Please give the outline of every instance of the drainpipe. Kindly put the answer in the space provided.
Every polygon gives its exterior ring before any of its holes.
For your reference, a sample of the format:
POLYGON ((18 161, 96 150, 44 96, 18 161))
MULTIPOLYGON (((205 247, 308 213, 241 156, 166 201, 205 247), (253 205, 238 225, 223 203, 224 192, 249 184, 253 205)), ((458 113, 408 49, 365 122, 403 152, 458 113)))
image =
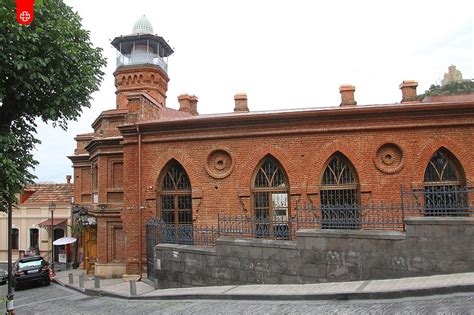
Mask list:
POLYGON ((139 275, 141 279, 142 271, 142 205, 141 207, 142 199, 142 192, 141 194, 142 188, 142 167, 141 162, 142 164, 141 153, 142 153, 141 149, 142 139, 141 134, 139 128, 137 125, 138 139, 138 193, 138 199, 139 221, 139 275))

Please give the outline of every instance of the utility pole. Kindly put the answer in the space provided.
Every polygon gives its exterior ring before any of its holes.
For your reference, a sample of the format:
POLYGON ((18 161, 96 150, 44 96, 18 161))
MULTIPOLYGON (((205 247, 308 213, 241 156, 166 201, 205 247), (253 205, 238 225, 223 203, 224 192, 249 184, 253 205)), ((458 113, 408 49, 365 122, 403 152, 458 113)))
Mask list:
POLYGON ((7 227, 8 233, 8 284, 7 303, 6 307, 7 311, 7 314, 11 315, 15 315, 14 309, 14 305, 12 287, 13 272, 12 263, 12 204, 10 200, 8 203, 8 229, 7 227))
POLYGON ((51 223, 50 227, 51 231, 51 258, 50 260, 51 268, 54 274, 55 269, 54 268, 54 257, 55 259, 54 252, 54 243, 53 245, 54 239, 54 213, 56 206, 56 205, 52 200, 49 205, 49 211, 51 211, 51 223))

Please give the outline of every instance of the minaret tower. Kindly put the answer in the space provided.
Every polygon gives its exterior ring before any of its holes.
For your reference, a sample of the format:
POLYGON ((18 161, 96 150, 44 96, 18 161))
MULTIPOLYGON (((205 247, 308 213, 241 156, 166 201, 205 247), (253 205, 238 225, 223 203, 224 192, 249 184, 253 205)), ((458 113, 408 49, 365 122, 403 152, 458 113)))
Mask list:
POLYGON ((157 35, 153 34, 153 28, 149 20, 143 15, 135 24, 131 35, 116 37, 111 43, 117 50, 117 68, 114 73, 117 99, 117 109, 127 109, 127 95, 133 93, 146 92, 163 106, 166 106, 166 95, 169 78, 167 74, 167 57, 171 55, 174 51, 163 38, 157 35))

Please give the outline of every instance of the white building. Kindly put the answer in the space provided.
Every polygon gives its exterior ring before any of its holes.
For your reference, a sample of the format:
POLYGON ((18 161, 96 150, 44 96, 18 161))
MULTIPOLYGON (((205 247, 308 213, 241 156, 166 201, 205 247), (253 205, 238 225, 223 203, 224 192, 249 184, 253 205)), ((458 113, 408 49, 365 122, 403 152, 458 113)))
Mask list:
MULTIPOLYGON (((13 208, 12 229, 13 262, 22 255, 30 251, 39 253, 48 260, 50 259, 51 243, 51 227, 53 227, 54 240, 66 236, 70 236, 71 216, 71 205, 73 193, 73 185, 70 181, 70 176, 67 176, 68 183, 62 184, 37 184, 28 186, 20 196, 20 203, 13 208), (53 222, 51 220, 53 214, 53 222)), ((8 236, 7 213, 0 213, 0 263, 6 263, 8 255, 8 236)), ((63 246, 55 246, 55 261, 58 261, 58 254, 67 249, 63 246)))

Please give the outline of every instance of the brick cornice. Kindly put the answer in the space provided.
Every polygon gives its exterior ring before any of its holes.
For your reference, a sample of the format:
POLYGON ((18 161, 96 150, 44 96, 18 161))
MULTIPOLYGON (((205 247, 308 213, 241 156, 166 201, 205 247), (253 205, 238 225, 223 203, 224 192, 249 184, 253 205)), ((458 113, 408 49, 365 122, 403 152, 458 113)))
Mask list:
POLYGON ((113 73, 114 77, 118 75, 123 74, 142 72, 148 71, 160 73, 161 76, 166 79, 167 83, 169 81, 169 77, 168 76, 158 65, 148 64, 145 65, 141 64, 143 65, 128 66, 124 66, 117 68, 117 70, 113 73))
POLYGON ((80 155, 76 155, 66 156, 74 163, 72 164, 88 162, 90 157, 89 154, 82 154, 80 155))
MULTIPOLYGON (((174 133, 157 131, 155 132, 145 132, 141 134, 159 136, 142 140, 142 143, 153 143, 176 142, 194 140, 214 140, 221 139, 246 138, 268 136, 281 136, 294 135, 338 133, 347 132, 379 131, 413 129, 433 128, 462 127, 474 126, 474 119, 471 121, 463 122, 455 121, 447 123, 422 123, 400 124, 387 125, 383 123, 374 124, 366 126, 355 123, 349 127, 311 127, 294 129, 284 128, 284 126, 278 126, 278 128, 272 128, 273 126, 268 126, 268 130, 249 131, 251 127, 243 128, 224 128, 226 127, 203 130, 210 133, 186 132, 180 133, 176 131, 174 133)), ((137 142, 134 137, 137 133, 136 127, 133 127, 134 134, 126 134, 130 137, 124 137, 122 144, 133 144, 137 142)), ((128 132, 133 129, 127 129, 128 132)), ((257 127, 263 128, 261 125, 257 127)))
POLYGON ((326 121, 354 121, 381 120, 385 119, 391 121, 397 118, 406 118, 440 117, 445 118, 451 116, 460 116, 472 115, 474 118, 474 102, 464 102, 460 103, 420 103, 387 105, 360 106, 348 108, 343 107, 300 110, 276 112, 266 112, 260 113, 256 112, 233 114, 219 115, 199 116, 194 118, 163 121, 146 121, 138 123, 139 128, 145 132, 152 132, 156 130, 176 131, 181 130, 203 129, 215 127, 219 128, 241 126, 256 125, 260 126, 267 125, 301 123, 305 121, 317 122, 326 121))
POLYGON ((122 137, 111 137, 107 138, 96 138, 90 141, 90 143, 85 146, 85 149, 89 152, 91 152, 97 149, 98 147, 103 146, 109 147, 114 145, 118 146, 123 139, 122 137))
MULTIPOLYGON (((93 129, 94 128, 95 129, 98 124, 104 119, 109 118, 113 118, 120 117, 124 119, 125 119, 128 113, 128 111, 126 110, 122 110, 116 109, 118 110, 113 110, 103 111, 94 121, 91 125, 93 129)), ((92 134, 91 137, 92 140, 92 136, 95 134, 92 134)))

